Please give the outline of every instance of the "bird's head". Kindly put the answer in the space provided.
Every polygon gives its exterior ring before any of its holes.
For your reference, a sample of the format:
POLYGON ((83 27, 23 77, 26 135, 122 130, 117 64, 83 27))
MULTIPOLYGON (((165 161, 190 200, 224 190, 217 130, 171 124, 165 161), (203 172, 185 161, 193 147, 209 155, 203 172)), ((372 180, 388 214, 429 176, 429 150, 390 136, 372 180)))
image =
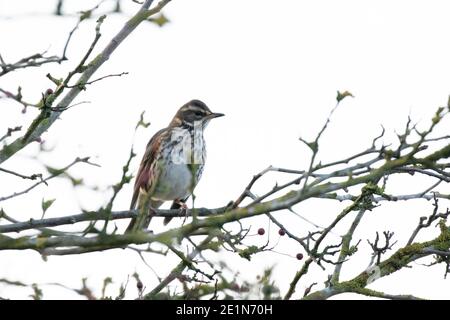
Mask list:
POLYGON ((225 114, 212 112, 207 106, 206 104, 199 100, 191 100, 180 108, 171 122, 171 126, 179 126, 183 125, 194 126, 197 124, 201 124, 204 129, 211 119, 221 117, 225 114))

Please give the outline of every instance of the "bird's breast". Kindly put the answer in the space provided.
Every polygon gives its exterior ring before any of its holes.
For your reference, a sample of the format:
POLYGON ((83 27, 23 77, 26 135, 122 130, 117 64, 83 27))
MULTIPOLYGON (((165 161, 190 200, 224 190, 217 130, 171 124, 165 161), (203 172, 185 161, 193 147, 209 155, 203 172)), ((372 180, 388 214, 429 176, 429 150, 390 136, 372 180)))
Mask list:
POLYGON ((204 143, 202 134, 197 136, 188 130, 178 128, 173 130, 169 138, 162 148, 162 155, 158 162, 158 166, 160 174, 153 194, 153 198, 164 200, 184 199, 191 195, 193 190, 201 176, 206 158, 206 149, 204 143))
POLYGON ((168 147, 164 148, 169 161, 173 162, 174 164, 197 165, 203 164, 206 159, 206 149, 203 136, 203 131, 199 129, 195 130, 195 128, 188 129, 180 128, 174 128, 171 133, 170 137, 166 143, 168 147))

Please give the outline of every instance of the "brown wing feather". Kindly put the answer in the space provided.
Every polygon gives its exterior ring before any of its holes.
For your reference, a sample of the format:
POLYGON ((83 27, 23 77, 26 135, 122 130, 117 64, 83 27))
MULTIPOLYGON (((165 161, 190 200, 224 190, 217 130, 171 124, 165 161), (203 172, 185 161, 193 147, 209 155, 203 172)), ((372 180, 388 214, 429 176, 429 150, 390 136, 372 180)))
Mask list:
POLYGON ((133 195, 132 200, 130 205, 130 209, 134 209, 136 205, 139 195, 141 188, 147 191, 151 188, 151 178, 153 173, 151 172, 153 163, 161 145, 161 137, 164 132, 164 128, 155 134, 150 140, 147 145, 146 150, 141 162, 135 182, 133 195))

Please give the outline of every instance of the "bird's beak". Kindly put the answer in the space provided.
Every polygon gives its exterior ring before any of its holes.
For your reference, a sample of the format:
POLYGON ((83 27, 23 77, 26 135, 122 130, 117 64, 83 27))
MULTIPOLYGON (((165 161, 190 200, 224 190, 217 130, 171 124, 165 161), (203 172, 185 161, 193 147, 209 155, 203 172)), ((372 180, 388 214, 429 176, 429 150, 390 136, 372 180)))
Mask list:
POLYGON ((211 119, 221 117, 225 115, 226 114, 220 113, 210 113, 212 114, 208 115, 208 118, 211 119))

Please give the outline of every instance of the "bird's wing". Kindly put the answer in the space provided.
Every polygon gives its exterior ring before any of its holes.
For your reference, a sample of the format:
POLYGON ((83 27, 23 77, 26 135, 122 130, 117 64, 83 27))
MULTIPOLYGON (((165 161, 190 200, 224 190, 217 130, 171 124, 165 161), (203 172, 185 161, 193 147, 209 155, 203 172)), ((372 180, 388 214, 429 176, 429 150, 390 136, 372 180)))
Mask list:
POLYGON ((151 138, 147 145, 146 150, 141 162, 135 182, 133 195, 132 200, 130 205, 130 209, 134 209, 139 196, 140 190, 143 189, 146 191, 150 190, 153 187, 152 182, 156 181, 157 177, 157 172, 154 172, 156 168, 155 163, 157 160, 157 156, 160 152, 161 143, 165 133, 168 132, 164 129, 161 129, 151 138))

